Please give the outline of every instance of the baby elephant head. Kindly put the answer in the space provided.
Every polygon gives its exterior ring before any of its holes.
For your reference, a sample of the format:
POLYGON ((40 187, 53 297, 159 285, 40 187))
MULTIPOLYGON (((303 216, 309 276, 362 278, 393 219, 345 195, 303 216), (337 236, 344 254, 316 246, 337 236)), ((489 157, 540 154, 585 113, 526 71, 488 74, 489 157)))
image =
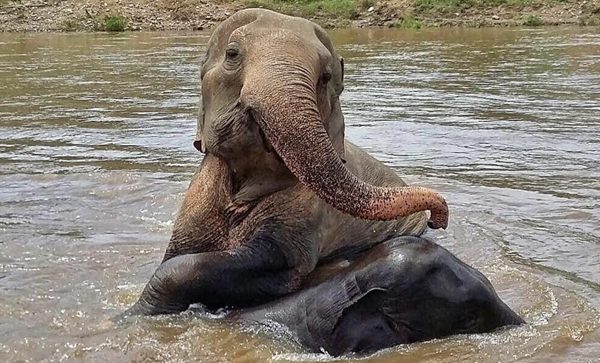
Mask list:
POLYGON ((358 269, 353 277, 361 293, 342 310, 327 343, 332 355, 348 352, 369 352, 394 345, 428 340, 456 334, 486 333, 507 325, 519 325, 525 322, 501 300, 490 282, 482 273, 466 264, 442 247, 425 239, 413 237, 402 237, 377 247, 361 261, 357 261, 351 268, 358 269), (367 263, 368 268, 360 268, 367 263))
POLYGON ((235 173, 245 167, 255 170, 266 165, 272 170, 282 169, 307 186, 321 198, 334 207, 355 216, 370 219, 393 219, 428 209, 432 212, 430 227, 446 228, 448 213, 446 203, 439 194, 424 188, 379 188, 371 186, 356 178, 344 165, 344 122, 338 98, 343 90, 344 64, 324 30, 310 21, 260 9, 248 9, 234 14, 216 29, 209 42, 206 59, 202 67, 202 107, 195 146, 200 150, 220 156, 227 161, 235 173))

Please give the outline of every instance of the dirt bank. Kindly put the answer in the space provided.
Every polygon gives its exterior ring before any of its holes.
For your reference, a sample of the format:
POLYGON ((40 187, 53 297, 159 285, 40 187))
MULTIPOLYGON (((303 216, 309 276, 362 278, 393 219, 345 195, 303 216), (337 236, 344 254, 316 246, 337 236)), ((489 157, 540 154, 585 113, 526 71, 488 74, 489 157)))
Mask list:
POLYGON ((565 24, 600 25, 600 0, 575 1, 569 0, 295 0, 220 0, 216 1, 200 0, 26 0, 19 1, 0 0, 0 32, 13 31, 87 31, 120 30, 196 30, 209 29, 236 11, 246 7, 264 7, 310 18, 327 27, 347 27, 392 26, 412 28, 427 26, 482 26, 549 25, 565 24))

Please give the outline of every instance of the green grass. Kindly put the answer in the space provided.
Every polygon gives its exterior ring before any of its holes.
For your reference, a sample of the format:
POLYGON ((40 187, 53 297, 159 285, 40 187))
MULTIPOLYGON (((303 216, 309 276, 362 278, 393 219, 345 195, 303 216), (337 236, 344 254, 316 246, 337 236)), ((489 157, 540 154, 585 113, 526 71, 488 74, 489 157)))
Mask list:
MULTIPOLYGON (((376 4, 377 0, 241 0, 247 7, 261 7, 293 15, 308 17, 321 16, 352 19, 356 18, 361 10, 365 10, 376 4)), ((412 0, 412 6, 414 14, 421 15, 453 14, 468 9, 488 9, 500 6, 509 7, 519 10, 527 6, 532 7, 570 2, 571 0, 412 0)), ((413 22, 414 18, 399 26, 413 28, 417 27, 417 22, 413 22)), ((401 21, 400 24, 406 21, 401 21)))
POLYGON ((600 17, 595 17, 587 15, 583 15, 578 18, 578 24, 581 26, 600 26, 600 17))
POLYGON ((423 26, 422 22, 418 19, 414 18, 414 17, 410 15, 405 17, 401 20, 395 23, 394 27, 409 29, 419 29, 423 26))
POLYGON ((416 12, 421 13, 429 13, 433 12, 442 13, 452 13, 471 8, 475 8, 479 9, 496 7, 501 5, 513 7, 517 7, 541 5, 548 5, 567 2, 570 0, 414 0, 413 5, 416 12))
POLYGON ((125 30, 125 20, 122 16, 116 15, 111 15, 109 16, 105 16, 103 20, 99 25, 99 29, 110 32, 121 32, 125 30))
POLYGON ((244 0, 244 4, 249 7, 261 7, 293 15, 309 17, 317 15, 336 17, 340 17, 352 19, 357 17, 360 10, 370 7, 374 4, 374 0, 244 0))
POLYGON ((0 0, 0 6, 2 6, 16 3, 20 3, 22 1, 18 0, 0 0))
POLYGON ((478 0, 416 0, 412 3, 416 12, 429 12, 433 11, 438 12, 447 12, 459 10, 459 9, 472 7, 474 2, 478 0))
POLYGON ((375 5, 377 1, 373 0, 358 0, 358 5, 360 9, 365 10, 375 5))
POLYGON ((523 25, 528 26, 533 26, 533 27, 537 26, 541 26, 544 24, 542 19, 537 16, 533 15, 530 15, 526 17, 523 23, 523 25))

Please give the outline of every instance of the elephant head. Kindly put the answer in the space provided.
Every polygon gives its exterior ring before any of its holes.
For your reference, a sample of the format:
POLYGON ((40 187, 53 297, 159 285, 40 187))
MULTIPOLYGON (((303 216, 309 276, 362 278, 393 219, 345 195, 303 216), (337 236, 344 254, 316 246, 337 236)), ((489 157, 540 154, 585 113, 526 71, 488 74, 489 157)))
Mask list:
POLYGON ((267 170, 266 174, 277 174, 280 179, 286 176, 298 180, 333 207, 356 217, 378 220, 390 220, 424 210, 431 210, 430 228, 443 228, 447 226, 448 210, 445 200, 437 192, 421 187, 385 188, 372 186, 358 179, 344 166, 344 123, 339 101, 343 86, 344 65, 324 30, 308 20, 287 16, 263 9, 249 9, 238 12, 217 27, 209 42, 207 54, 201 70, 202 88, 202 106, 195 145, 197 149, 222 157, 240 178, 256 178, 251 175, 259 170, 267 170))

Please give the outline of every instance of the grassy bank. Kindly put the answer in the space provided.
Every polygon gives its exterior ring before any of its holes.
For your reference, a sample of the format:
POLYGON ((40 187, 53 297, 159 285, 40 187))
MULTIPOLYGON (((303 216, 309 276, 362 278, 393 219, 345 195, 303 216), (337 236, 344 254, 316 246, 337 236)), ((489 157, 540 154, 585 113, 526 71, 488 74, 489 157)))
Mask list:
POLYGON ((382 26, 411 28, 416 29, 427 26, 532 26, 565 24, 600 25, 600 0, 577 1, 573 0, 218 0, 214 1, 198 0, 24 0, 20 1, 0 0, 0 31, 111 31, 134 30, 197 30, 210 28, 241 8, 261 7, 312 19, 327 27, 341 27, 350 26, 359 27, 382 26))
POLYGON ((557 4, 561 4, 568 3, 568 0, 415 0, 412 1, 415 11, 421 13, 427 13, 431 12, 436 13, 453 13, 469 9, 487 9, 502 6, 523 8, 529 6, 538 8, 544 6, 553 6, 557 4))
POLYGON ((600 24, 600 1, 546 0, 242 0, 242 4, 249 7, 262 7, 293 15, 326 20, 336 19, 365 26, 393 26, 417 29, 426 26, 460 25, 467 26, 513 26, 517 25, 532 26, 565 24, 596 25, 600 24))
POLYGON ((360 13, 367 10, 375 4, 375 0, 297 0, 293 1, 287 0, 243 0, 242 3, 248 7, 261 7, 298 16, 308 17, 323 16, 335 18, 339 18, 354 19, 359 17, 360 13))
POLYGON ((600 1, 545 0, 413 0, 411 6, 412 13, 418 18, 426 20, 428 24, 433 24, 437 21, 443 20, 459 22, 464 21, 465 25, 490 25, 518 25, 533 26, 567 24, 592 25, 599 25, 600 1))

